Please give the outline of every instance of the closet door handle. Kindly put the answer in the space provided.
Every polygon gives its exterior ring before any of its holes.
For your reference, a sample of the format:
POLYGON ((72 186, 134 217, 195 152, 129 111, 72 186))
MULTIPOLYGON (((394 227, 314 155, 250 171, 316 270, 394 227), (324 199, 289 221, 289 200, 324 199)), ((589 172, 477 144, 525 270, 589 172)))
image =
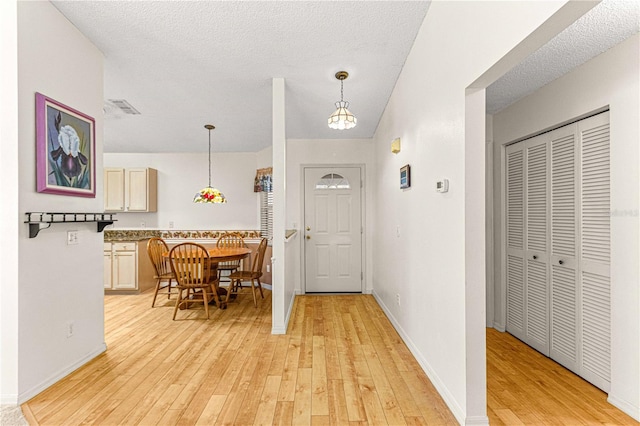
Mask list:
POLYGON ((537 255, 533 255, 533 260, 536 260, 537 259, 537 255))
POLYGON ((563 266, 564 262, 563 260, 559 260, 558 262, 561 266, 562 264, 563 266))

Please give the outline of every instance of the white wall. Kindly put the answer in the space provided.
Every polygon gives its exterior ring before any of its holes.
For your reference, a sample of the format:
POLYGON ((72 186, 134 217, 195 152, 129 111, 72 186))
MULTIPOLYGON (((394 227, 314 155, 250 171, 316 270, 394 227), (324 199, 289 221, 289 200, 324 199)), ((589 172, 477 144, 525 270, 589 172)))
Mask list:
MULTIPOLYGON (((501 60, 516 51, 521 58, 562 29, 557 26, 539 27, 566 2, 437 2, 432 3, 381 120, 374 139, 374 181, 373 288, 375 296, 460 423, 487 424, 484 384, 485 360, 485 269, 482 255, 477 260, 474 253, 485 253, 484 230, 484 107, 477 102, 483 95, 481 91, 465 94, 468 87, 487 72, 500 76, 509 62, 501 60), (412 165, 412 188, 405 190, 398 189, 399 168, 406 164, 412 165), (435 192, 435 182, 442 177, 450 179, 450 191, 444 194, 435 192), (402 139, 402 150, 398 155, 390 154, 389 144, 396 136, 402 139), (535 43, 519 43, 536 31, 535 43), (396 294, 400 295, 400 307, 396 301, 396 294)), ((575 19, 580 15, 574 10, 565 10, 562 20, 575 19)))
POLYGON ((262 168, 271 167, 273 163, 273 148, 270 146, 256 153, 257 168, 262 168))
POLYGON ((500 166, 504 164, 504 144, 573 119, 606 106, 610 106, 611 144, 611 278, 612 313, 611 386, 609 401, 636 419, 640 420, 640 308, 640 219, 638 213, 640 206, 640 150, 639 146, 640 136, 639 120, 640 114, 640 36, 636 35, 494 116, 494 189, 495 239, 496 243, 495 260, 496 281, 495 300, 495 322, 503 328, 505 323, 505 299, 503 255, 498 244, 503 238, 502 202, 501 198, 503 177, 500 166))
POLYGON ((173 228, 179 230, 255 230, 259 230, 259 194, 252 191, 257 167, 257 153, 212 153, 212 170, 211 181, 212 185, 222 191, 227 199, 227 204, 197 204, 192 201, 195 194, 208 184, 208 153, 199 153, 140 153, 136 154, 104 153, 104 167, 150 167, 158 170, 158 208, 156 213, 123 213, 117 215, 117 223, 107 229, 126 228, 140 228, 143 221, 146 228, 169 229, 169 222, 173 222, 173 228))
POLYGON ((2 203, 0 203, 0 232, 2 236, 0 247, 0 404, 17 405, 19 388, 18 383, 18 326, 19 322, 18 289, 17 285, 19 276, 18 257, 19 229, 24 226, 21 222, 18 208, 19 192, 18 180, 19 176, 18 112, 17 37, 17 2, 3 2, 0 6, 0 100, 0 138, 3 142, 3 148, 0 152, 0 162, 4 165, 0 170, 0 179, 3 183, 2 203))
POLYGON ((286 334, 292 304, 294 299, 293 282, 290 275, 290 265, 287 265, 287 260, 291 258, 291 252, 288 257, 286 253, 292 250, 292 246, 285 243, 285 237, 287 204, 286 195, 287 191, 286 180, 287 172, 286 168, 287 154, 285 100, 285 80, 281 78, 272 78, 272 153, 273 175, 273 228, 274 236, 272 242, 272 334, 286 334))
MULTIPOLYGON (((326 140, 288 139, 287 144, 287 213, 286 224, 287 228, 302 230, 304 225, 303 206, 302 167, 309 165, 364 165, 364 187, 365 191, 362 205, 366 215, 363 225, 365 229, 364 249, 365 253, 364 269, 365 275, 365 292, 371 292, 371 270, 372 258, 371 235, 375 231, 372 226, 372 218, 374 206, 372 199, 373 189, 371 184, 373 171, 373 160, 372 141, 368 139, 342 139, 326 140)), ((302 285, 303 280, 301 266, 305 259, 301 258, 296 264, 294 274, 296 278, 296 291, 303 292, 302 285)), ((304 253, 303 246, 305 240, 300 236, 292 244, 297 244, 301 257, 304 253)))
MULTIPOLYGON (((18 379, 19 402, 23 402, 106 349, 104 335, 102 234, 96 232, 96 224, 54 224, 33 239, 28 238, 28 227, 22 223, 19 228, 19 281, 10 284, 18 287, 18 379), (79 245, 66 246, 66 234, 68 230, 78 230, 79 245), (66 338, 67 322, 74 322, 74 336, 66 338)), ((93 45, 48 2, 18 2, 18 85, 19 203, 18 210, 21 216, 26 212, 101 212, 103 208, 101 180, 99 176, 95 199, 36 193, 35 165, 35 92, 39 92, 95 118, 96 142, 96 170, 102 171, 102 152, 103 58, 101 52, 93 45)))

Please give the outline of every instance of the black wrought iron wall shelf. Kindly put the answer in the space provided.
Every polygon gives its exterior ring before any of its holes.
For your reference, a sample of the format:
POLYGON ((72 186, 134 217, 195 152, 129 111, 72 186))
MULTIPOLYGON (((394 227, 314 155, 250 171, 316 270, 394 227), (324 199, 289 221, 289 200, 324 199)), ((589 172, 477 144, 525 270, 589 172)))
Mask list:
POLYGON ((26 212, 27 220, 25 221, 29 226, 29 238, 35 238, 38 234, 40 230, 49 228, 52 223, 80 223, 93 222, 97 223, 97 232, 102 232, 105 227, 112 224, 117 220, 113 218, 115 213, 59 213, 37 212, 26 212))

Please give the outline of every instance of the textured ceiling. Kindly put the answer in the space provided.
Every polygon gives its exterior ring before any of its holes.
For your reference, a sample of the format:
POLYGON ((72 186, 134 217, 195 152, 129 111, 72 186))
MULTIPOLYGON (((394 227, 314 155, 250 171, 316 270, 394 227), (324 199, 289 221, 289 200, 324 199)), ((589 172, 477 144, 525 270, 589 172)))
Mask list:
POLYGON ((271 145, 271 81, 273 77, 285 77, 286 83, 287 138, 368 138, 372 136, 428 8, 429 2, 410 2, 258 1, 183 1, 52 1, 55 6, 105 54, 105 99, 126 99, 141 115, 120 115, 110 108, 105 116, 104 152, 191 152, 207 150, 207 131, 202 127, 207 123, 214 124, 213 151, 256 151, 271 145), (349 71, 350 76, 344 83, 344 99, 351 102, 350 110, 359 118, 357 127, 348 131, 338 131, 327 128, 327 120, 340 96, 340 85, 334 74, 341 70, 349 71))
MULTIPOLYGON (((125 99, 142 114, 128 116, 108 104, 105 109, 104 152, 201 152, 207 149, 207 134, 203 124, 214 123, 213 151, 256 151, 271 145, 271 78, 282 77, 286 80, 287 138, 371 138, 429 6, 429 1, 65 1, 52 0, 53 4, 105 54, 105 99, 125 99), (358 120, 357 128, 346 131, 330 130, 325 123, 340 95, 340 85, 333 75, 340 69, 351 73, 344 85, 344 96, 358 120)), ((637 0, 605 0, 487 89, 487 112, 495 113, 637 32, 640 4, 637 0)))
POLYGON ((623 41, 640 30, 640 0, 604 0, 545 45, 507 73, 487 89, 487 112, 491 114, 495 113, 589 60, 623 41))

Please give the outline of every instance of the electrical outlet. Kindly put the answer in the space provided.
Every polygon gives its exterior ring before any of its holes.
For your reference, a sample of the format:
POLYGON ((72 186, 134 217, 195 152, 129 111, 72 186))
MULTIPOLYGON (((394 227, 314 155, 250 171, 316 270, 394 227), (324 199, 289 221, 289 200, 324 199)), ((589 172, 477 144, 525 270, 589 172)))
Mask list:
POLYGON ((397 225, 396 230, 396 235, 399 239, 400 235, 400 225, 397 225))
POLYGON ((74 334, 74 323, 75 322, 71 321, 67 323, 67 338, 69 338, 73 336, 74 334))
POLYGON ((398 292, 396 295, 396 301, 398 306, 400 306, 400 295, 398 292))
POLYGON ((67 245, 75 245, 79 243, 78 238, 78 231, 68 231, 67 234, 67 245))
POLYGON ((168 225, 169 227, 169 229, 173 229, 174 227, 174 223, 173 221, 169 221, 168 225))
POLYGON ((266 267, 266 271, 267 273, 271 272, 271 268, 270 265, 267 264, 266 267))

